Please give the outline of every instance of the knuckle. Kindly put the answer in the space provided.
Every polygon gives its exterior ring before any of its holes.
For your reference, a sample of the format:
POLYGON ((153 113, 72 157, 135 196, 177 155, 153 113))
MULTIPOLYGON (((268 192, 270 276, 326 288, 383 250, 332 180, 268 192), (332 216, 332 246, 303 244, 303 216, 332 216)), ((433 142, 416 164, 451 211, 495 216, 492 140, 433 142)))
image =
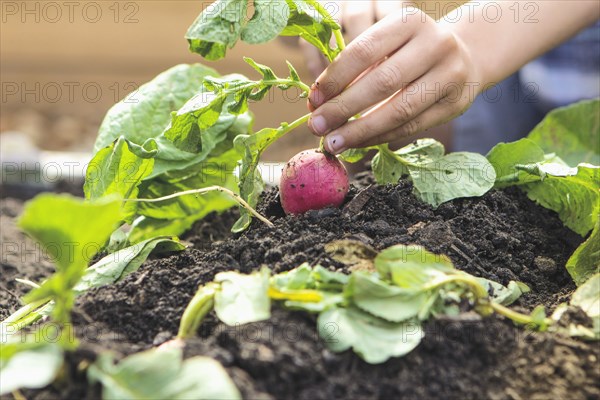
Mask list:
POLYGON ((416 118, 407 122, 400 128, 398 133, 400 137, 406 137, 411 136, 418 133, 420 129, 420 122, 416 118))
POLYGON ((350 51, 350 56, 356 61, 360 62, 366 60, 371 60, 375 56, 376 52, 376 40, 372 35, 364 34, 354 41, 353 41, 349 47, 350 51))
POLYGON ((448 53, 453 53, 459 50, 459 46, 458 42, 455 36, 451 33, 445 30, 440 30, 437 34, 435 39, 434 39, 437 45, 437 48, 443 52, 448 53))
POLYGON ((385 95, 390 95, 396 92, 401 81, 401 75, 398 67, 391 65, 387 65, 383 64, 374 71, 373 76, 373 84, 376 91, 385 95))
POLYGON ((466 64, 463 59, 459 59, 453 63, 450 67, 448 72, 454 81, 457 82, 462 83, 466 81, 468 77, 468 73, 466 64))
POLYGON ((410 120, 414 114, 414 108, 412 104, 401 96, 397 99, 396 99, 390 103, 392 110, 391 117, 396 124, 399 125, 403 124, 410 120))
POLYGON ((340 125, 349 118, 352 114, 350 109, 347 103, 340 97, 338 97, 333 99, 326 103, 327 108, 324 111, 324 113, 328 113, 330 116, 331 123, 334 123, 340 125))

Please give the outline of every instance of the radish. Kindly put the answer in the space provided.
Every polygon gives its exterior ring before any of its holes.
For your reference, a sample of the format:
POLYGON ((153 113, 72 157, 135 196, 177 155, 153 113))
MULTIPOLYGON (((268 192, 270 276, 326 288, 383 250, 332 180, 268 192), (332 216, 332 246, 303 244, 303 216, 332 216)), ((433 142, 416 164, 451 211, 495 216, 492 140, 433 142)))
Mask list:
POLYGON ((280 184, 280 195, 282 206, 286 214, 300 214, 310 210, 316 210, 328 207, 338 207, 342 204, 349 189, 348 174, 342 163, 334 156, 317 149, 313 149, 300 152, 291 159, 283 169, 280 184))

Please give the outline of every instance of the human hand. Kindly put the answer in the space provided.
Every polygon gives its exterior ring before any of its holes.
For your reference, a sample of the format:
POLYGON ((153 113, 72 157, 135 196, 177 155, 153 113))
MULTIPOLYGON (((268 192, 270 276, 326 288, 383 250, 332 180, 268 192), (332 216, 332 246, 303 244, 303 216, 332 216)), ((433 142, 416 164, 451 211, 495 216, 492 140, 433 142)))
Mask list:
POLYGON ((349 148, 362 147, 380 144, 417 133, 445 122, 468 108, 475 95, 469 88, 469 82, 478 82, 476 69, 464 44, 449 28, 436 22, 418 9, 409 7, 390 14, 358 36, 317 79, 309 96, 309 108, 314 111, 309 122, 310 129, 318 136, 326 136, 325 147, 331 153, 338 154, 349 148), (351 117, 370 108, 362 117, 348 122, 351 117))
MULTIPOLYGON (((339 1, 321 0, 325 8, 342 28, 345 40, 349 43, 370 27, 375 23, 391 13, 399 11, 402 8, 404 1, 400 0, 339 1)), ((319 50, 301 38, 299 44, 304 54, 307 67, 315 79, 325 70, 329 63, 319 50)))

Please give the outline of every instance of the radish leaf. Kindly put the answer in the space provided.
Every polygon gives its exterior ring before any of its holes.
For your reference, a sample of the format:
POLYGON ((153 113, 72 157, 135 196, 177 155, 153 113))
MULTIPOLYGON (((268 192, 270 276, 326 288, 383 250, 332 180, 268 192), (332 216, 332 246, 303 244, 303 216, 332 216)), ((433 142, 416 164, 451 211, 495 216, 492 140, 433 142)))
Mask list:
POLYGON ((217 361, 204 357, 194 357, 183 360, 183 355, 181 349, 153 349, 128 356, 115 365, 110 354, 104 352, 88 370, 88 377, 91 382, 100 382, 102 386, 102 399, 148 399, 152 398, 173 399, 241 399, 239 392, 223 367, 217 361))
POLYGON ((99 287, 119 281, 128 274, 137 270, 151 253, 163 253, 183 250, 186 247, 174 238, 168 237, 156 237, 130 246, 108 255, 104 257, 87 269, 83 277, 73 289, 77 292, 82 292, 94 287, 99 287))
POLYGON ((600 99, 583 101, 551 111, 529 134, 528 138, 540 146, 544 152, 556 154, 569 165, 574 167, 580 163, 588 163, 600 166, 600 99))
POLYGON ((224 272, 220 273, 215 276, 215 282, 220 283, 222 288, 215 293, 215 310, 220 320, 231 326, 268 319, 270 316, 270 300, 267 293, 269 285, 269 280, 270 270, 264 267, 261 271, 250 275, 244 275, 234 272, 224 272))
POLYGON ((347 308, 334 308, 327 310, 320 314, 317 321, 319 334, 329 349, 335 352, 341 352, 351 348, 368 363, 375 364, 383 363, 392 357, 400 357, 410 352, 417 347, 424 335, 420 324, 409 320, 401 323, 393 323, 378 318, 353 307, 347 308))
MULTIPOLYGON (((96 153, 87 168, 84 189, 86 199, 94 200, 117 193, 123 199, 136 198, 139 190, 138 185, 151 173, 154 163, 153 157, 157 154, 156 143, 151 139, 142 146, 137 145, 121 137, 112 144, 96 153)), ((129 202, 123 205, 125 221, 130 223, 137 210, 137 203, 129 202)))
POLYGON ((591 276, 600 272, 600 219, 597 219, 595 226, 587 240, 578 247, 566 263, 567 270, 577 285, 580 285, 586 282, 591 276))

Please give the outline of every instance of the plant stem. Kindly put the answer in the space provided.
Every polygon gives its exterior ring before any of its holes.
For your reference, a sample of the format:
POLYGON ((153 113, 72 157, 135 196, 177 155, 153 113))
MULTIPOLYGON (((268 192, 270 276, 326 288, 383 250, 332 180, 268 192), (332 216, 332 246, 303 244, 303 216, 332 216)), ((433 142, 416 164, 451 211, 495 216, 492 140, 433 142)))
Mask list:
POLYGON ((336 39, 336 44, 340 51, 344 50, 346 46, 345 43, 341 30, 336 29, 336 30, 333 31, 335 39, 336 39))
POLYGON ((475 295, 477 299, 483 299, 488 297, 488 293, 484 286, 479 283, 474 277, 468 275, 458 274, 452 274, 441 279, 425 287, 426 290, 434 289, 447 283, 460 282, 467 284, 475 295))
POLYGON ((307 122, 311 115, 311 113, 308 113, 297 119, 291 123, 283 125, 279 128, 283 131, 282 135, 294 129, 307 122))
POLYGON ((304 82, 291 80, 287 79, 278 79, 276 80, 267 80, 259 81, 257 82, 261 84, 274 85, 287 85, 297 87, 308 94, 310 91, 310 87, 306 84, 304 82))
POLYGON ((227 194, 235 200, 235 201, 268 226, 273 228, 274 224, 264 217, 253 208, 244 200, 240 196, 229 189, 219 186, 211 186, 203 188, 188 190, 157 198, 149 199, 127 199, 124 201, 143 202, 151 203, 155 202, 159 202, 175 198, 186 195, 195 194, 204 194, 213 191, 221 192, 227 194))
MULTIPOLYGON (((495 312, 504 316, 510 319, 516 323, 521 324, 527 325, 532 324, 538 326, 541 325, 532 319, 530 315, 520 313, 502 305, 498 303, 494 302, 490 302, 489 304, 495 312)), ((544 324, 549 325, 553 322, 549 318, 544 318, 544 324)))
POLYGON ((290 290, 282 291, 272 286, 268 288, 268 295, 271 299, 278 300, 287 300, 303 302, 320 302, 323 298, 322 294, 319 291, 307 289, 290 290))
POLYGON ((6 325, 18 323, 22 319, 27 316, 31 313, 40 308, 50 301, 48 298, 45 298, 25 305, 12 314, 3 321, 2 320, 2 325, 6 325))
POLYGON ((218 285, 214 283, 210 283, 200 287, 186 308, 182 316, 177 337, 177 338, 184 339, 194 335, 204 318, 214 307, 214 298, 218 285))
MULTIPOLYGON (((322 5, 318 0, 305 0, 311 6, 326 20, 332 21, 333 19, 326 9, 322 5)), ((342 50, 345 48, 345 42, 340 29, 334 29, 333 31, 336 41, 336 43, 339 49, 342 50)), ((332 61, 334 60, 329 60, 332 61)))

